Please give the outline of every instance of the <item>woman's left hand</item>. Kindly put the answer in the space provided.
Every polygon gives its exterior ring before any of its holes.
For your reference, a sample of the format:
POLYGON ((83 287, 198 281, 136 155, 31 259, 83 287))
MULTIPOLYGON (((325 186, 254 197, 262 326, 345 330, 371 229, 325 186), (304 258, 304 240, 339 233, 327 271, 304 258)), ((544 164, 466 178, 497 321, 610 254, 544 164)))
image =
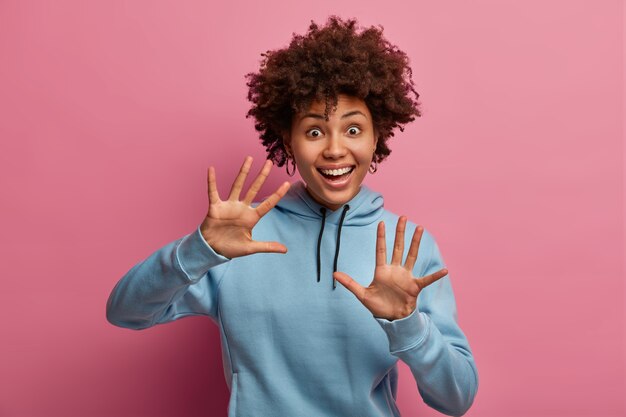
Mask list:
POLYGON ((377 230, 376 253, 376 266, 373 280, 367 288, 360 285, 348 275, 338 271, 334 273, 334 278, 354 294, 357 298, 375 317, 390 320, 397 320, 408 316, 415 310, 418 294, 424 288, 439 279, 447 275, 448 271, 444 268, 432 274, 417 279, 411 274, 417 258, 419 246, 423 230, 422 226, 417 227, 414 233, 405 263, 401 265, 404 251, 404 237, 407 220, 406 216, 401 216, 397 223, 395 240, 391 263, 387 264, 385 236, 385 225, 383 221, 379 222, 377 230))

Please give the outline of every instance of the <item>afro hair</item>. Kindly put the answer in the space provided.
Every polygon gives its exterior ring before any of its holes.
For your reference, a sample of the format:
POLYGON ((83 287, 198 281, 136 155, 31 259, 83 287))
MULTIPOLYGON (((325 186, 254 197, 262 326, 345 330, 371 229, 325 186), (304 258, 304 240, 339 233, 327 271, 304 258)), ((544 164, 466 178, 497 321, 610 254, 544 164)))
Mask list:
POLYGON ((374 156, 376 162, 382 162, 391 152, 386 142, 393 134, 393 129, 397 127, 402 131, 405 125, 421 115, 418 101, 419 95, 415 90, 408 55, 383 38, 383 27, 372 27, 359 30, 356 19, 343 20, 336 16, 330 16, 326 25, 321 27, 312 21, 305 36, 294 34, 288 47, 263 53, 259 73, 247 73, 248 100, 253 104, 246 116, 255 118, 255 127, 270 159, 280 167, 289 159, 283 141, 283 134, 290 131, 293 116, 308 109, 312 102, 319 101, 326 103, 325 118, 336 108, 338 95, 345 94, 364 100, 373 117, 373 125, 379 136, 374 156))

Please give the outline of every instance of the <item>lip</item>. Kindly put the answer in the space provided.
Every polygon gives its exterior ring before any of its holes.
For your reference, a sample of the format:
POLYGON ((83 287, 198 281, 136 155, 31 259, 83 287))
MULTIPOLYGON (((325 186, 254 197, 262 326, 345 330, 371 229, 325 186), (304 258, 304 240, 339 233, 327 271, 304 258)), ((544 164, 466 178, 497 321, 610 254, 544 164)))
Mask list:
POLYGON ((356 166, 347 164, 349 165, 344 164, 336 167, 338 168, 334 168, 321 167, 317 169, 337 169, 347 167, 354 167, 350 173, 347 177, 340 181, 331 181, 322 175, 321 172, 317 171, 318 174, 321 178, 324 184, 330 188, 335 189, 341 189, 345 188, 351 181, 353 175, 356 170, 356 166))
POLYGON ((353 164, 341 164, 339 165, 325 165, 316 167, 318 170, 321 169, 327 170, 338 169, 349 167, 355 167, 355 165, 353 164))

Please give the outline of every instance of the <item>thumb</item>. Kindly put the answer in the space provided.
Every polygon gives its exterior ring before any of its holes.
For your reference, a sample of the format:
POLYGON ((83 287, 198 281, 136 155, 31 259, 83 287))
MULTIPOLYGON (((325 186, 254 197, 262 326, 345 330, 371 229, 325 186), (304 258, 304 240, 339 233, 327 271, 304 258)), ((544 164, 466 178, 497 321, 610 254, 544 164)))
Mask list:
POLYGON ((414 280, 418 285, 420 289, 422 289, 447 275, 449 271, 445 268, 442 269, 429 275, 419 278, 415 278, 414 280))
POLYGON ((333 273, 333 277, 338 281, 351 292, 360 300, 362 299, 365 289, 364 287, 359 284, 352 278, 348 274, 338 271, 333 273))
POLYGON ((250 254, 255 253, 287 253, 287 247, 280 243, 276 242, 252 241, 249 245, 250 254))

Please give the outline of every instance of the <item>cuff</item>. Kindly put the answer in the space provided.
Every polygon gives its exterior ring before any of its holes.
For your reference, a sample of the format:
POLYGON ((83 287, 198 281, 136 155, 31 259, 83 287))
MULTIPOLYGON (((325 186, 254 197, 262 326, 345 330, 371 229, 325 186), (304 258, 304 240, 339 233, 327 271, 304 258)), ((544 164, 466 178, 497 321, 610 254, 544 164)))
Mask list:
POLYGON ((430 327, 430 320, 426 314, 420 312, 416 309, 408 316, 401 319, 390 321, 386 319, 374 317, 385 332, 388 338, 390 347, 390 352, 392 353, 404 351, 415 347, 422 343, 427 338, 430 327))
POLYGON ((210 268, 229 261, 230 259, 219 254, 212 249, 204 239, 198 226, 196 231, 182 238, 176 250, 176 257, 180 266, 183 271, 191 281, 196 281, 206 274, 210 268))

